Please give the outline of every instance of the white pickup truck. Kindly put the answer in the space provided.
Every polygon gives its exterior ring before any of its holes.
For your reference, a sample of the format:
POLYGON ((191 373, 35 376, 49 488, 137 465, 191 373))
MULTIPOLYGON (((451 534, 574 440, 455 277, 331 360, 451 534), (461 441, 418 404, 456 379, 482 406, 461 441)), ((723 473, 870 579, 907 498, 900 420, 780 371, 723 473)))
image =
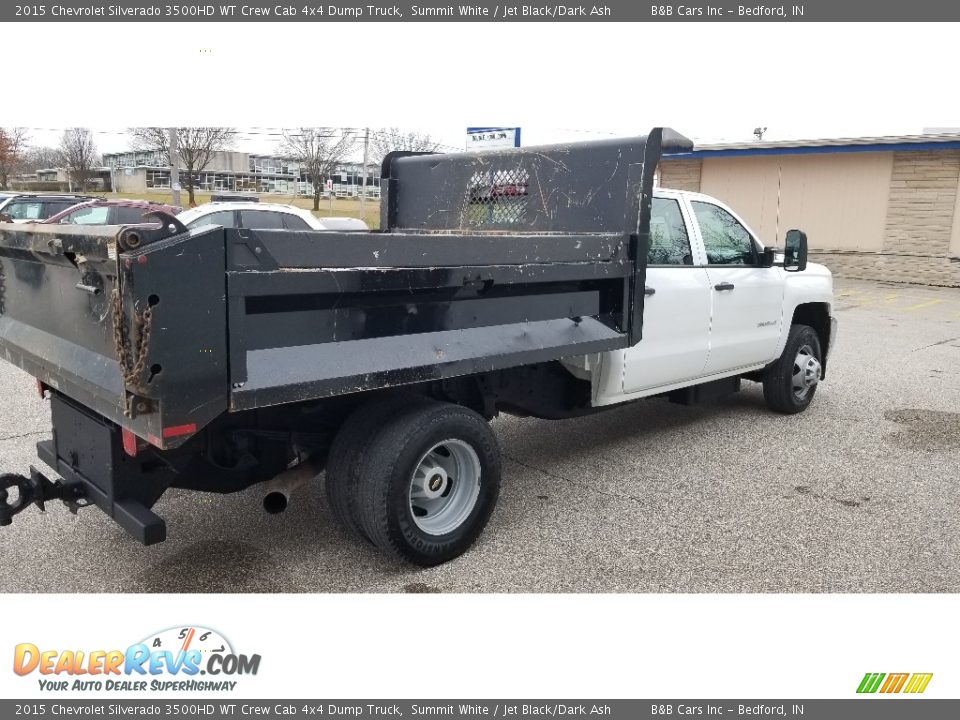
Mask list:
POLYGON ((651 246, 648 254, 643 340, 634 347, 563 362, 576 376, 591 379, 595 407, 671 392, 676 399, 700 400, 709 394, 738 389, 740 377, 763 382, 765 402, 776 411, 790 414, 806 409, 824 372, 828 349, 835 336, 832 277, 826 266, 806 263, 801 273, 764 259, 764 247, 742 219, 734 211, 713 197, 685 191, 656 189, 651 208, 651 246))
POLYGON ((29 506, 60 498, 72 509, 95 504, 145 545, 164 541, 167 525, 151 509, 168 488, 225 494, 260 486, 266 511, 283 512, 294 488, 325 471, 325 488, 332 516, 380 549, 414 564, 435 565, 463 553, 483 530, 497 501, 501 477, 500 447, 488 421, 503 412, 549 419, 571 418, 655 394, 688 404, 738 390, 743 379, 762 383, 768 406, 782 413, 802 412, 814 398, 835 333, 831 273, 807 261, 806 235, 791 229, 781 252, 764 246, 730 208, 707 196, 653 188, 661 154, 690 152, 692 142, 668 129, 655 128, 645 137, 450 155, 391 153, 383 162, 380 231, 362 232, 254 225, 228 218, 190 228, 171 215, 153 214, 154 224, 91 227, 25 224, 0 226, 0 357, 31 373, 51 405, 53 438, 37 443, 38 457, 59 476, 0 474, 0 527, 29 506))

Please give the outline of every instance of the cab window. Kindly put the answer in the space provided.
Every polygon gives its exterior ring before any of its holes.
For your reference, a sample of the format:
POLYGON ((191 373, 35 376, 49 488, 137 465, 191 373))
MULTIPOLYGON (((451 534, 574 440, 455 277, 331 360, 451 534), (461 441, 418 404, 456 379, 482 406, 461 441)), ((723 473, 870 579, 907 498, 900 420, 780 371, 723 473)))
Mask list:
POLYGON ((68 214, 59 221, 60 224, 95 225, 103 225, 108 224, 110 211, 109 206, 96 206, 80 208, 68 214))
POLYGON ((282 213, 261 210, 241 210, 241 226, 250 229, 284 229, 282 213))
POLYGON ((39 220, 49 216, 44 214, 44 205, 42 201, 15 200, 4 206, 3 212, 8 215, 14 220, 39 220))
POLYGON ((648 265, 692 265, 693 261, 688 235, 678 202, 673 199, 655 197, 652 201, 650 227, 651 244, 648 254, 648 265))
POLYGON ((283 216, 284 227, 289 230, 311 230, 310 225, 302 218, 296 215, 284 213, 283 216))
POLYGON ((42 214, 43 219, 47 219, 78 204, 78 200, 71 199, 67 200, 46 201, 42 214))
POLYGON ((208 225, 219 225, 225 228, 233 228, 237 227, 235 220, 235 213, 231 210, 221 210, 203 216, 186 224, 188 228, 193 228, 208 225))
POLYGON ((148 210, 147 208, 139 207, 134 207, 120 206, 116 208, 116 224, 138 224, 150 222, 152 221, 143 217, 148 210))
POLYGON ((691 204, 700 229, 708 264, 713 265, 755 265, 757 260, 756 250, 752 237, 745 227, 728 212, 717 205, 700 201, 692 201, 691 204))

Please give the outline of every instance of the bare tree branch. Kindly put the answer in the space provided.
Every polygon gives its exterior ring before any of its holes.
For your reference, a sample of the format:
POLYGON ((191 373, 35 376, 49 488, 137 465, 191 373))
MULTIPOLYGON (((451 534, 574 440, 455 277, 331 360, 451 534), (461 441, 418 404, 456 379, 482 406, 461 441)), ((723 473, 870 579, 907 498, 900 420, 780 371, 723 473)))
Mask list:
POLYGON ((357 142, 353 135, 344 133, 334 128, 308 127, 285 132, 281 146, 281 152, 298 162, 309 177, 313 187, 313 210, 319 210, 319 203, 325 181, 335 167, 344 161, 357 142))
MULTIPOLYGON (((195 204, 194 194, 199 180, 198 175, 208 167, 217 153, 229 150, 233 144, 234 128, 224 127, 177 127, 177 148, 181 166, 186 172, 180 176, 181 183, 187 190, 191 207, 195 204)), ((134 149, 160 152, 166 157, 169 153, 169 132, 168 128, 152 127, 140 127, 128 129, 134 149)))
POLYGON ((34 173, 41 169, 55 168, 62 164, 62 157, 58 148, 46 146, 35 146, 33 147, 28 147, 24 153, 24 157, 20 170, 24 173, 34 173))
POLYGON ((81 191, 85 190, 92 174, 92 170, 99 162, 98 152, 92 134, 88 128, 75 127, 66 129, 63 134, 59 148, 62 163, 69 173, 71 181, 80 184, 81 191))
POLYGON ((22 168, 28 140, 28 133, 26 128, 0 128, 0 188, 7 189, 9 176, 22 168))
POLYGON ((390 128, 382 128, 371 133, 370 144, 370 157, 378 163, 391 151, 436 152, 441 145, 428 134, 414 131, 403 131, 395 127, 390 128))

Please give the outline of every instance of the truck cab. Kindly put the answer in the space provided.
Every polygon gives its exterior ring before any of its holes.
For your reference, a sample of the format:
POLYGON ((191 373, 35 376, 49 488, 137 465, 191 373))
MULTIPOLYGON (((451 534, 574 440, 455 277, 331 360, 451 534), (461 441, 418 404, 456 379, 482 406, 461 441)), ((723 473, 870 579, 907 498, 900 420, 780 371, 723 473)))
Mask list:
POLYGON ((757 236, 734 210, 715 198, 687 191, 656 189, 652 200, 645 291, 643 340, 632 347, 606 353, 596 359, 593 383, 593 405, 602 406, 731 378, 754 377, 782 355, 793 324, 800 322, 815 329, 820 347, 814 360, 822 369, 833 333, 831 316, 833 297, 831 272, 822 265, 807 264, 802 273, 785 269, 781 258, 767 252, 757 236))

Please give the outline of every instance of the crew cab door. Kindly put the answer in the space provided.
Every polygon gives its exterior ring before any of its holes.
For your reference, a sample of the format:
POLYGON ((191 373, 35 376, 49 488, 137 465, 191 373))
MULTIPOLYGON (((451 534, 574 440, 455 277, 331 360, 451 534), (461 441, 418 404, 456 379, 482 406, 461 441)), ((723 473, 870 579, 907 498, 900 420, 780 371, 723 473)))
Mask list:
POLYGON ((710 350, 703 375, 710 375, 766 362, 773 359, 781 333, 783 285, 782 271, 775 267, 761 267, 759 246, 746 226, 727 209, 705 199, 688 200, 696 226, 696 233, 704 252, 711 296, 710 350))
POLYGON ((644 303, 643 338, 638 344, 624 351, 623 392, 629 393, 683 382, 701 376, 707 359, 709 342, 711 290, 708 277, 701 258, 694 255, 688 211, 678 197, 661 190, 661 195, 652 199, 651 220, 651 242, 646 273, 646 295, 644 303))

